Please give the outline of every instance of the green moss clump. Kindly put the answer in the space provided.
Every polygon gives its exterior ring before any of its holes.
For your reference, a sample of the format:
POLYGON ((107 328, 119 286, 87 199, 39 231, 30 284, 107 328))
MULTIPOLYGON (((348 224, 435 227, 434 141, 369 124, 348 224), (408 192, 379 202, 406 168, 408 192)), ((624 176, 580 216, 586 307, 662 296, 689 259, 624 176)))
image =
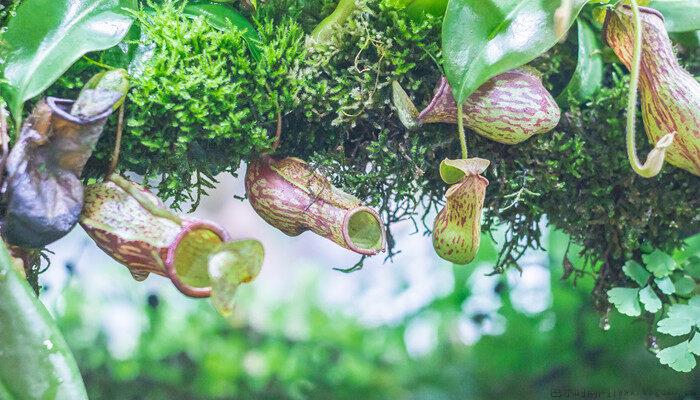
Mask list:
MULTIPOLYGON (((254 18, 261 37, 262 60, 256 64, 249 55, 244 41, 238 31, 219 32, 200 19, 186 20, 170 2, 154 13, 138 13, 142 26, 141 49, 152 48, 153 55, 134 78, 128 104, 120 168, 140 173, 157 182, 160 197, 179 202, 197 199, 220 171, 235 171, 241 162, 270 147, 273 140, 278 109, 282 116, 282 139, 277 154, 302 157, 329 175, 336 184, 378 208, 387 223, 412 218, 418 232, 429 233, 433 222, 426 217, 442 207, 445 187, 438 175, 439 161, 460 155, 455 126, 434 123, 409 132, 401 125, 391 104, 390 82, 397 79, 419 106, 428 103, 440 74, 440 18, 430 18, 416 24, 382 0, 364 0, 350 19, 337 30, 336 44, 306 49, 305 34, 334 9, 331 0, 273 0, 263 3, 254 18)), ((624 281, 620 269, 626 259, 637 256, 643 244, 669 251, 680 246, 683 238, 700 230, 700 178, 668 165, 654 180, 635 176, 626 159, 623 124, 627 89, 627 77, 619 63, 606 64, 606 86, 587 104, 563 100, 563 117, 557 129, 514 146, 496 144, 470 132, 467 139, 471 155, 489 159, 493 164, 484 175, 491 181, 485 198, 484 231, 504 230, 503 250, 495 271, 514 266, 526 249, 540 246, 540 224, 545 220, 568 234, 584 248, 583 254, 598 277, 596 292, 603 305, 605 288, 624 281)), ((533 62, 555 97, 563 89, 576 63, 576 44, 566 41, 533 62)), ((56 93, 67 92, 96 67, 81 61, 52 90, 56 93)), ((102 173, 111 152, 113 135, 105 135, 90 165, 93 177, 102 173)), ((680 53, 691 72, 698 73, 700 54, 696 47, 680 53)), ((650 149, 643 134, 638 134, 639 148, 650 149)), ((114 58, 104 51, 94 56, 104 62, 114 58)), ((396 249, 390 235, 389 256, 396 249)))
MULTIPOLYGON (((284 113, 294 108, 299 85, 295 82, 294 75, 303 52, 303 31, 292 21, 279 28, 268 23, 258 26, 262 42, 260 62, 252 60, 240 30, 233 29, 223 32, 213 29, 201 18, 193 20, 183 17, 176 6, 167 3, 152 12, 141 12, 137 14, 144 39, 142 46, 153 50, 153 56, 146 61, 141 72, 134 74, 133 87, 128 97, 126 131, 122 146, 121 167, 158 181, 157 186, 161 197, 170 198, 177 204, 184 200, 197 201, 202 189, 217 174, 225 171, 236 172, 241 161, 270 146, 278 109, 284 113)), ((97 161, 103 159, 107 152, 98 153, 97 161)))

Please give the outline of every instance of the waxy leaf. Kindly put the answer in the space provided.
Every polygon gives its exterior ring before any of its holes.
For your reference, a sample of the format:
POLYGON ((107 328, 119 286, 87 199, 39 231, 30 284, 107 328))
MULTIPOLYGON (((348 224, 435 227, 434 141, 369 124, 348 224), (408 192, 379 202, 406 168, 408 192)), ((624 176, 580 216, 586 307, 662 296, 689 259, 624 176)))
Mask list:
POLYGON ((27 282, 16 269, 4 243, 0 240, 0 367, 0 398, 9 400, 18 399, 87 400, 87 395, 77 365, 60 332, 48 312, 29 286, 27 282))
POLYGON ((653 8, 659 11, 663 14, 666 28, 668 32, 686 32, 700 30, 700 1, 696 0, 653 0, 649 3, 649 7, 653 8))
MULTIPOLYGON (((554 12, 561 4, 560 0, 449 0, 442 28, 442 46, 446 76, 453 90, 456 101, 461 104, 477 89, 489 79, 501 73, 526 64, 556 44, 560 37, 555 34, 554 19, 554 12)), ((573 0, 573 10, 571 24, 587 0, 573 0)))
POLYGON ((88 52, 107 49, 119 43, 129 30, 133 20, 125 9, 135 9, 137 5, 136 0, 24 0, 16 11, 16 16, 12 18, 8 24, 6 32, 1 37, 7 52, 3 71, 4 83, 0 84, 0 91, 7 102, 16 121, 21 120, 21 111, 23 102, 41 93, 57 79, 79 58, 88 52))
POLYGON ((199 16, 203 16, 206 22, 216 29, 223 31, 230 29, 234 27, 242 31, 244 39, 254 59, 259 61, 260 57, 260 50, 259 45, 260 39, 255 28, 244 16, 234 9, 224 4, 204 1, 188 3, 183 9, 183 15, 193 18, 199 16))
POLYGON ((588 100, 602 85, 603 81, 603 64, 600 42, 597 35, 587 22, 577 18, 578 54, 577 65, 571 80, 562 93, 562 96, 571 95, 580 101, 588 100))

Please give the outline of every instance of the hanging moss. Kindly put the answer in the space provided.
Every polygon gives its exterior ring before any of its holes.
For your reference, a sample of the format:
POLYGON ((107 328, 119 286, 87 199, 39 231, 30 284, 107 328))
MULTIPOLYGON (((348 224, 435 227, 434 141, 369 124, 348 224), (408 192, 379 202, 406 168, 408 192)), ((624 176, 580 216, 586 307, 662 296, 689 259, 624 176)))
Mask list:
MULTIPOLYGON (((426 105, 440 74, 440 20, 434 17, 415 24, 380 0, 364 1, 346 24, 337 31, 336 45, 306 50, 304 38, 322 18, 333 10, 334 2, 323 0, 278 0, 262 3, 255 20, 261 37, 261 61, 255 64, 239 31, 219 32, 200 20, 185 19, 175 6, 166 4, 154 13, 138 13, 143 29, 140 45, 153 48, 153 57, 145 63, 142 74, 135 74, 128 102, 120 168, 146 175, 157 187, 160 197, 176 202, 199 198, 220 171, 235 172, 241 161, 269 148, 273 140, 278 109, 283 118, 280 154, 302 157, 329 175, 335 184, 379 209, 387 223, 413 218, 418 233, 428 233, 432 222, 425 217, 441 207, 445 188, 437 172, 440 160, 460 154, 454 126, 434 124, 409 132, 401 125, 390 102, 390 82, 397 79, 418 105, 426 105)), ((536 136, 516 146, 506 146, 468 133, 469 154, 491 160, 492 165, 484 174, 491 182, 487 189, 483 229, 488 232, 504 226, 505 240, 497 271, 512 267, 526 248, 539 246, 543 219, 572 236, 599 275, 598 294, 623 279, 619 271, 625 259, 636 254, 643 244, 666 250, 678 247, 685 236, 700 231, 700 178, 667 165, 659 177, 645 180, 632 173, 625 154, 624 115, 628 80, 620 64, 606 64, 606 86, 587 104, 564 101, 562 121, 554 131, 536 136)), ((559 45, 532 63, 542 74, 546 85, 556 95, 564 88, 576 63, 575 45, 570 42, 559 45)), ((60 95, 70 92, 82 78, 98 68, 81 60, 51 91, 60 95)), ((112 148, 112 137, 105 137, 90 165, 93 177, 103 172, 112 148)), ((700 54, 694 50, 680 53, 686 66, 694 73, 700 72, 700 54)), ((104 52, 90 56, 105 62, 115 58, 104 52)), ((402 248, 389 237, 390 254, 402 248)), ((643 135, 638 135, 640 148, 649 148, 643 135)))

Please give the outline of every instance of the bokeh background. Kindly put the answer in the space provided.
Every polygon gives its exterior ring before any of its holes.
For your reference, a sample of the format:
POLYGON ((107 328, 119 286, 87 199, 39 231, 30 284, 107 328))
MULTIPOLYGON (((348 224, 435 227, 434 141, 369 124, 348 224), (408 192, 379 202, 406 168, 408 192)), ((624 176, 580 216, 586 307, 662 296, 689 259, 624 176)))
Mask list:
MULTIPOLYGON (((237 238, 256 238, 263 242, 267 253, 261 275, 251 284, 239 290, 237 310, 230 322, 220 317, 207 300, 186 299, 165 279, 154 275, 140 283, 133 280, 127 270, 100 251, 79 227, 52 247, 51 265, 41 277, 42 299, 56 319, 76 357, 92 399, 544 399, 549 398, 700 399, 700 368, 687 375, 662 366, 647 346, 647 326, 612 313, 607 320, 593 310, 589 294, 593 283, 588 276, 562 281, 562 261, 569 239, 558 231, 548 230, 543 250, 531 250, 520 262, 521 271, 512 270, 503 275, 488 276, 497 258, 499 232, 484 237, 478 259, 468 266, 451 266, 433 253, 431 241, 408 220, 393 227, 400 253, 388 263, 380 256, 366 261, 363 270, 347 274, 331 269, 352 267, 360 257, 308 232, 292 239, 264 223, 246 202, 233 198, 244 194, 242 179, 221 174, 217 188, 209 192, 194 215, 221 223, 237 238)), ((574 263, 579 263, 574 245, 568 253, 574 263)))

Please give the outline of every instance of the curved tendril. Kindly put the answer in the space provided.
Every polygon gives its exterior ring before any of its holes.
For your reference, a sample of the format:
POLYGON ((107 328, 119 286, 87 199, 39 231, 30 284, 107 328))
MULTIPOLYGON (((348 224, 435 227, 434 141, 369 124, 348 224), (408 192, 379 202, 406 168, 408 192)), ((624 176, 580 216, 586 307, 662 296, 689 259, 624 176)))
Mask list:
POLYGON ((463 115, 463 109, 461 104, 458 104, 456 108, 457 110, 457 116, 458 134, 460 142, 462 156, 463 160, 468 158, 468 152, 467 148, 464 128, 463 115))
POLYGON ((656 176, 662 168, 666 150, 672 143, 675 133, 671 133, 664 136, 656 143, 655 147, 648 155, 644 164, 641 163, 637 155, 635 138, 636 124, 636 107, 640 70, 642 47, 642 26, 639 8, 636 0, 630 0, 633 17, 634 32, 633 57, 630 72, 630 82, 627 109, 626 132, 626 144, 629 161, 634 171, 642 177, 649 178, 656 176))

